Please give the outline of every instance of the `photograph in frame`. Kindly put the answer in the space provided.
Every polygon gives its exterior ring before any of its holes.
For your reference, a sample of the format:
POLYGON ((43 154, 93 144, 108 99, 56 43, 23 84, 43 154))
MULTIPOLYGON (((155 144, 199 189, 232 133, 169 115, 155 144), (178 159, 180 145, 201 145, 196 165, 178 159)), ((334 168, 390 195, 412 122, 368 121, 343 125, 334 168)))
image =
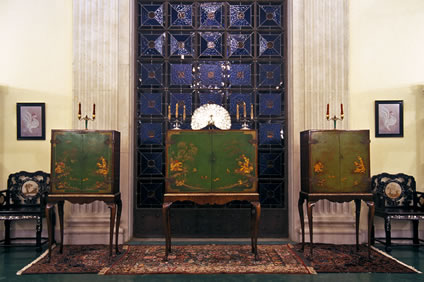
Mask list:
POLYGON ((45 103, 17 103, 17 140, 45 140, 45 103))
POLYGON ((375 137, 403 137, 403 100, 384 100, 382 101, 375 101, 375 137))

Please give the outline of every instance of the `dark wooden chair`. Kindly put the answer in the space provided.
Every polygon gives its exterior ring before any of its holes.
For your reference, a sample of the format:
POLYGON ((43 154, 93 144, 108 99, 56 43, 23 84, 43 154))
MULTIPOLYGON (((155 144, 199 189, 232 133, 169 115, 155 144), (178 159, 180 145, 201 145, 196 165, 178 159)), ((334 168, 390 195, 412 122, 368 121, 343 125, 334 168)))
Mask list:
MULTIPOLYGON (((48 238, 42 238, 42 219, 45 218, 45 208, 50 185, 50 175, 42 171, 38 171, 33 173, 24 171, 8 175, 7 190, 0 190, 0 220, 3 220, 5 225, 5 236, 3 240, 0 240, 1 246, 34 246, 33 242, 27 243, 23 243, 29 240, 35 241, 36 250, 41 251, 43 244, 48 242, 48 238), (11 222, 18 220, 27 220, 30 219, 36 219, 35 237, 11 237, 11 222), (19 244, 12 244, 12 240, 18 243, 19 244)), ((55 218, 53 209, 52 211, 51 218, 55 218)))
POLYGON ((420 240, 418 236, 418 230, 419 220, 424 219, 424 193, 418 192, 416 190, 416 183, 414 177, 402 173, 394 174, 382 173, 372 177, 371 183, 376 207, 375 210, 375 216, 384 217, 385 233, 385 238, 375 238, 374 233, 374 227, 372 232, 373 242, 376 241, 385 245, 385 251, 390 252, 392 248, 392 240, 412 240, 413 246, 419 246, 424 240, 420 240), (412 221, 412 237, 400 238, 399 237, 393 238, 391 236, 391 221, 394 220, 408 220, 412 221))

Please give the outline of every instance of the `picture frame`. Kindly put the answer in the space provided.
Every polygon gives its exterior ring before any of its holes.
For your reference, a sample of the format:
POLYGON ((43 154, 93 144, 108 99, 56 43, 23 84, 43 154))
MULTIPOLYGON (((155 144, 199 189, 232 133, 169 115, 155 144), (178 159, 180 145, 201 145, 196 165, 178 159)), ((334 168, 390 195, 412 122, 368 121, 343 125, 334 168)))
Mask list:
POLYGON ((375 100, 375 137, 404 137, 403 106, 403 100, 375 100))
POLYGON ((17 140, 45 140, 45 103, 17 103, 17 140))

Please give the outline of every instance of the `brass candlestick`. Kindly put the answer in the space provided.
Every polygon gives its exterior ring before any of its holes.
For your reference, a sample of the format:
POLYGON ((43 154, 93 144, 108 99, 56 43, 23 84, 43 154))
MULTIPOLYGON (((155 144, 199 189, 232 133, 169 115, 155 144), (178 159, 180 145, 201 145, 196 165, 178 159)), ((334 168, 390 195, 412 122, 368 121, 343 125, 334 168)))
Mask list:
POLYGON ((175 116, 176 117, 172 118, 171 107, 171 105, 168 105, 168 120, 171 124, 171 126, 173 130, 177 130, 181 129, 181 125, 182 125, 186 118, 186 106, 184 102, 185 101, 180 101, 176 103, 175 108, 175 116), (179 113, 179 107, 182 106, 183 106, 183 112, 181 116, 179 113))
POLYGON ((85 130, 88 130, 88 121, 94 121, 95 119, 95 104, 93 104, 93 111, 92 116, 91 118, 86 115, 84 116, 86 117, 82 117, 81 112, 81 103, 79 103, 78 115, 78 119, 80 120, 84 120, 85 122, 85 130))
POLYGON ((340 118, 335 115, 331 118, 330 119, 329 108, 329 104, 327 104, 327 108, 326 117, 327 120, 332 120, 333 122, 333 129, 336 129, 336 124, 337 120, 343 120, 344 118, 343 104, 341 104, 341 114, 340 118))
POLYGON ((342 120, 344 119, 344 115, 340 115, 342 116, 339 118, 335 115, 331 118, 328 116, 327 115, 327 120, 332 120, 334 122, 333 127, 334 125, 334 129, 336 129, 336 121, 338 120, 342 120))
POLYGON ((236 104, 236 120, 239 121, 240 119, 240 108, 244 109, 243 110, 241 122, 242 122, 241 128, 242 130, 246 130, 250 129, 249 127, 249 123, 253 122, 254 116, 253 104, 251 104, 250 109, 250 120, 248 119, 247 112, 246 102, 243 101, 236 104))

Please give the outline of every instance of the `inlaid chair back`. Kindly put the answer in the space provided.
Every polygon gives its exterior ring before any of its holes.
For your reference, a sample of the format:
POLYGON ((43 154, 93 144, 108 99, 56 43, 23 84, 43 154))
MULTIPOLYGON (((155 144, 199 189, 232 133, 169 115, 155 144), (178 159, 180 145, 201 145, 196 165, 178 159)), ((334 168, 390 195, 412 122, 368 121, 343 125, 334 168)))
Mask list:
POLYGON ((7 188, 8 190, 6 204, 14 206, 27 205, 45 205, 45 201, 48 193, 49 192, 50 176, 49 174, 42 171, 38 171, 33 173, 22 171, 21 172, 10 174, 8 179, 7 188))
POLYGON ((394 174, 383 173, 373 176, 371 182, 372 186, 372 191, 375 196, 376 206, 377 209, 391 208, 407 208, 420 206, 419 199, 416 198, 416 183, 414 177, 402 173, 394 174))

